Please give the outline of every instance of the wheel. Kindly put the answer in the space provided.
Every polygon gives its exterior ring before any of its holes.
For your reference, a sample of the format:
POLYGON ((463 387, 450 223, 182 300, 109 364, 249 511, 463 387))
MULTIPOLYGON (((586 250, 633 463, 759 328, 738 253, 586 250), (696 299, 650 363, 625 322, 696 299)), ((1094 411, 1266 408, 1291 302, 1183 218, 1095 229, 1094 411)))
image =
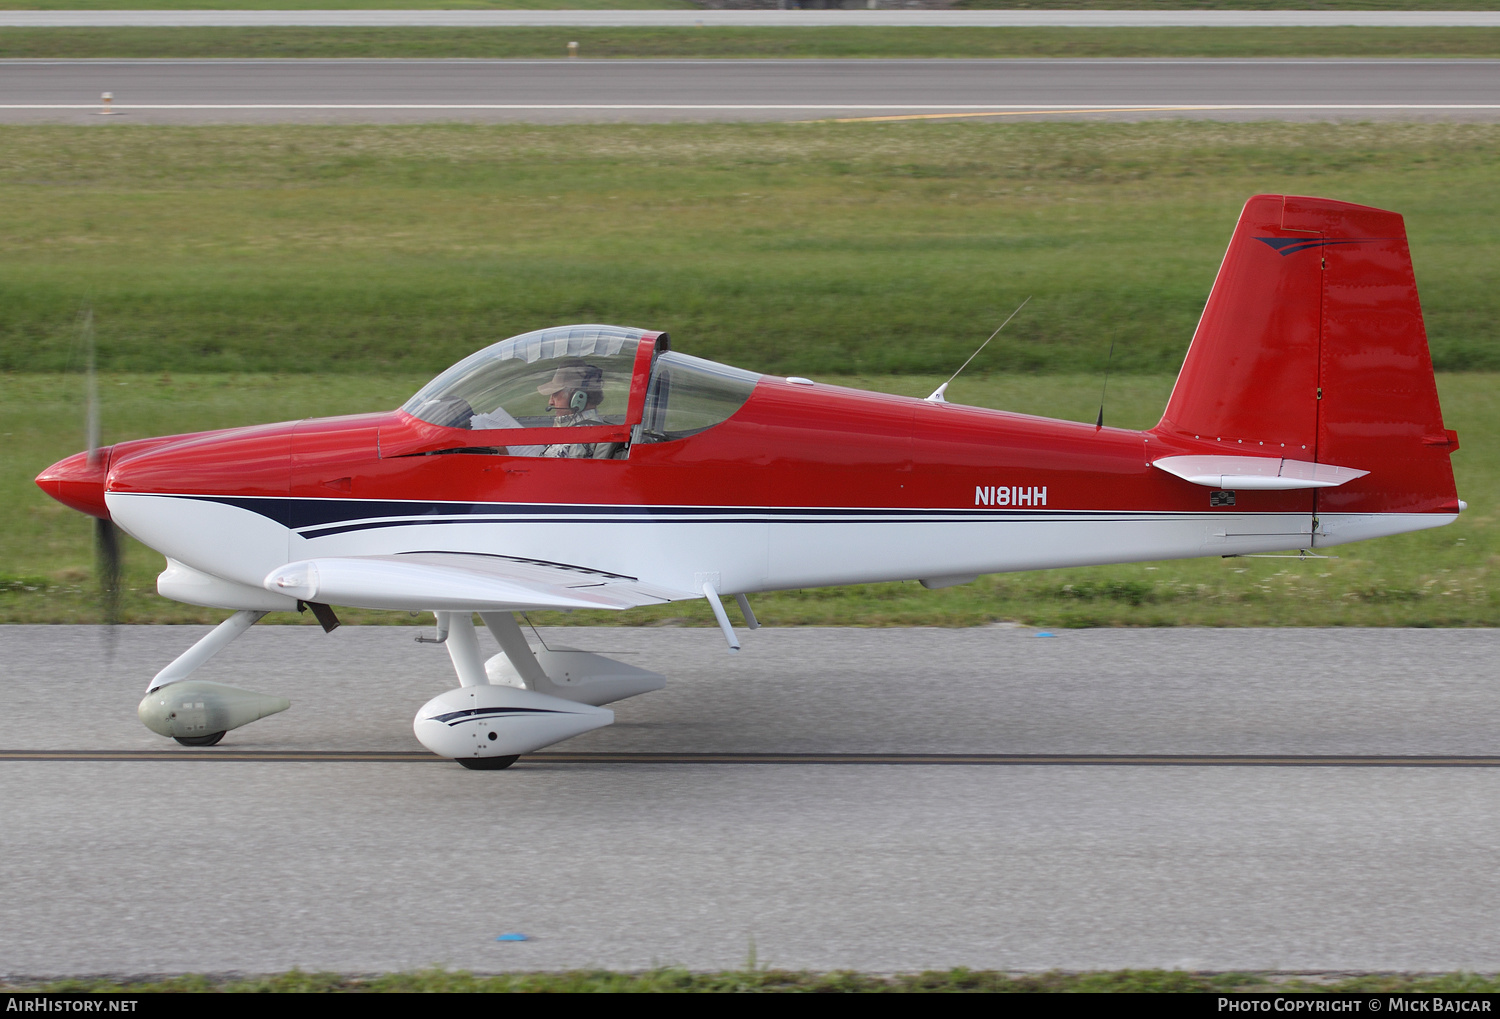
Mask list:
POLYGON ((220 742, 225 735, 227 731, 220 731, 202 736, 184 737, 174 737, 181 745, 199 747, 204 746, 212 746, 220 742))
POLYGON ((458 763, 471 770, 503 770, 508 768, 518 760, 519 755, 497 757, 474 757, 457 759, 458 763))

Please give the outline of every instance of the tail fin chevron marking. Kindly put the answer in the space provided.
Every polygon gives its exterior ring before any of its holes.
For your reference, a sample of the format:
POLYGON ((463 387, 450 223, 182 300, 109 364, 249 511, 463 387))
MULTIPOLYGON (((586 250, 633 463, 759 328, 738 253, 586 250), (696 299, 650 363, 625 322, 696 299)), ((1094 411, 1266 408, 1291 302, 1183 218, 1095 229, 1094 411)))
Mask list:
POLYGON ((1282 238, 1266 237, 1255 237, 1254 239, 1271 247, 1284 257, 1288 255, 1313 248, 1349 244, 1359 244, 1382 241, 1401 240, 1405 238, 1377 237, 1341 239, 1340 240, 1310 239, 1303 237, 1282 238))

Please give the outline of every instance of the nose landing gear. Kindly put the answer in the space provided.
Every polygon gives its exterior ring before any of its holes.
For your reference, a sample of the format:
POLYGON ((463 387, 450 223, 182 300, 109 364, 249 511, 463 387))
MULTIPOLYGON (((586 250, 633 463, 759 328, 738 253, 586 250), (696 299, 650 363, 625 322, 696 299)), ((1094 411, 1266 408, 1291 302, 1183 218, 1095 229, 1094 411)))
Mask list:
POLYGON ((175 740, 185 746, 213 746, 220 742, 227 732, 222 730, 217 732, 201 736, 174 736, 175 740))

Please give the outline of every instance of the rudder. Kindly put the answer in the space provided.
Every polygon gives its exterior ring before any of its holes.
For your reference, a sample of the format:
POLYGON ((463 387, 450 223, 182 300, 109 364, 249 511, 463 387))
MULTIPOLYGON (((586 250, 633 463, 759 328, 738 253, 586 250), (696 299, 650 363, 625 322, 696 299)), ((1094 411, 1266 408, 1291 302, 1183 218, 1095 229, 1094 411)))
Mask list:
POLYGON ((1235 454, 1282 456, 1369 471, 1368 476, 1317 493, 1318 513, 1456 513, 1458 505, 1448 454, 1457 448, 1456 435, 1444 428, 1402 217, 1389 211, 1317 198, 1259 194, 1243 210, 1163 418, 1154 431, 1160 435, 1235 444, 1235 454))

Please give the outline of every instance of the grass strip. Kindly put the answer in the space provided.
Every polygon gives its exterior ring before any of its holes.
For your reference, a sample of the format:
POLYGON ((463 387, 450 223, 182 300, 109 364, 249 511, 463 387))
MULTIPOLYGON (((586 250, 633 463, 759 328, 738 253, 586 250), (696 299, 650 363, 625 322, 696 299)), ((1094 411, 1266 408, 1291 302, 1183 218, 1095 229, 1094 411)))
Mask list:
POLYGON ((1309 57, 1486 58, 1500 57, 1500 29, 1427 27, 1119 28, 941 28, 913 27, 669 28, 345 28, 327 27, 183 28, 0 28, 0 59, 170 58, 559 58, 567 56, 567 42, 578 41, 583 58, 936 58, 1309 57))
MULTIPOLYGON (((552 10, 693 9, 692 0, 146 0, 0 0, 0 10, 487 10, 552 10)), ((1037 0, 1023 3, 1018 0, 954 0, 955 9, 1104 10, 1424 10, 1436 11, 1500 9, 1500 0, 1171 0, 1166 5, 1159 0, 1037 0)))
MULTIPOLYGON (((1459 431, 1463 447, 1454 457, 1459 492, 1472 508, 1450 527, 1335 548, 1336 559, 1213 558, 997 575, 958 587, 929 592, 913 582, 780 592, 754 596, 755 611, 767 625, 970 626, 1006 621, 1049 627, 1124 626, 1500 626, 1500 589, 1494 584, 1500 553, 1496 510, 1500 500, 1500 405, 1493 398, 1500 376, 1476 373, 1439 377, 1446 423, 1459 431)), ((40 469, 83 446, 82 379, 75 375, 0 375, 0 623, 94 622, 101 618, 91 552, 92 521, 46 497, 30 480, 40 469)), ((105 440, 395 407, 425 381, 422 377, 353 376, 117 375, 100 379, 105 440)), ((1099 377, 964 374, 949 389, 953 401, 1092 422, 1098 407, 1099 377)), ((216 623, 228 613, 168 602, 154 593, 155 576, 165 565, 158 554, 130 540, 125 541, 124 619, 139 623, 216 623)), ((716 626, 704 601, 696 600, 623 612, 532 613, 538 625, 716 626)), ((1106 419, 1124 427, 1148 427, 1158 419, 1173 380, 1165 374, 1112 377, 1106 419)), ((942 377, 886 376, 861 378, 825 377, 830 381, 911 395, 926 395, 942 377)), ((407 624, 429 622, 401 613, 339 610, 350 623, 407 624)), ((275 612, 265 622, 314 624, 311 617, 275 612)))
MULTIPOLYGON (((47 11, 112 11, 117 10, 198 11, 207 10, 220 11, 305 10, 328 11, 386 10, 448 10, 471 11, 502 10, 619 10, 694 9, 698 6, 689 0, 143 0, 0 0, 0 11, 42 10, 47 11)), ((1498 0, 1459 0, 1460 3, 1494 3, 1498 0)), ((1436 10, 1467 9, 1460 6, 1432 7, 1436 10)), ((1397 0, 1373 0, 1377 3, 1393 4, 1397 0)), ((1233 3, 1241 0, 1209 0, 1213 2, 1233 3)), ((1411 0, 1417 4, 1430 3, 1434 0, 1411 0)), ((1287 0, 1269 0, 1278 4, 1287 0)), ((1335 0, 1346 4, 1351 0, 1335 0)))
MULTIPOLYGON (((83 444, 79 359, 73 322, 85 295, 93 304, 105 368, 105 440, 394 407, 445 365, 506 334, 574 320, 670 328, 680 349, 776 374, 805 374, 924 396, 1028 293, 1036 299, 954 387, 953 400, 1091 421, 1106 350, 1117 339, 1108 421, 1140 428, 1156 422, 1243 198, 1261 189, 1322 194, 1398 209, 1406 214, 1434 353, 1446 369, 1500 369, 1500 257, 1488 228, 1500 212, 1500 126, 1439 124, 670 125, 164 128, 0 128, 0 621, 79 622, 97 619, 87 520, 44 497, 29 479, 83 444)), ((1340 560, 1201 560, 994 577, 935 593, 905 583, 758 597, 760 615, 772 624, 975 625, 1003 619, 1040 625, 1496 625, 1494 509, 1500 502, 1494 374, 1442 376, 1447 424, 1460 430, 1459 492, 1474 507, 1454 527, 1339 549, 1340 560)), ((212 622, 220 615, 155 597, 159 556, 128 546, 126 618, 139 622, 212 622)), ((700 603, 617 614, 575 614, 546 622, 696 625, 710 622, 700 603)), ((354 613, 350 621, 402 622, 403 614, 354 613)))
POLYGON ((1030 993, 1494 993, 1500 990, 1500 976, 1463 973, 1415 974, 1389 973, 1337 974, 1323 980, 1298 974, 1250 972, 1211 973, 1159 970, 1131 970, 1021 974, 961 968, 894 975, 874 975, 851 971, 815 972, 752 968, 708 973, 667 967, 638 973, 590 970, 482 975, 437 969, 372 976, 356 976, 295 970, 286 973, 246 977, 188 975, 141 979, 77 978, 50 982, 0 985, 6 992, 101 993, 528 993, 608 992, 645 993, 684 992, 715 993, 910 993, 935 992, 1030 993))
MULTIPOLYGON (((696 6, 691 0, 146 0, 0 0, 0 10, 429 10, 691 9, 696 6)), ((1090 0, 955 0, 952 6, 958 9, 1117 10, 1426 10, 1435 11, 1500 9, 1500 0, 1169 0, 1090 0)))
POLYGON ((1025 296, 1034 299, 974 366, 983 371, 1098 373, 1113 342, 1116 372, 1176 372, 1245 197, 1261 191, 1322 195, 1399 210, 1406 216, 1434 359, 1441 370, 1500 370, 1500 256, 1491 225, 1500 219, 1500 125, 1431 123, 1257 124, 1172 121, 1131 124, 992 123, 151 127, 0 127, 0 371, 57 371, 77 366, 73 321, 85 296, 94 307, 102 368, 121 371, 433 374, 483 345, 528 329, 572 321, 604 321, 669 330, 692 353, 778 374, 950 373, 1025 296))
MULTIPOLYGON (((440 10, 478 11, 493 10, 614 10, 693 9, 697 6, 689 0, 143 0, 0 0, 0 11, 114 11, 119 10, 190 11, 279 11, 440 10)), ((1490 2, 1494 0, 1460 0, 1467 3, 1490 2)), ((1412 0, 1417 3, 1429 3, 1433 0, 1412 0)), ((1216 2, 1239 2, 1235 0, 1212 0, 1216 2)), ((1375 0, 1389 4, 1395 0, 1375 0)))

